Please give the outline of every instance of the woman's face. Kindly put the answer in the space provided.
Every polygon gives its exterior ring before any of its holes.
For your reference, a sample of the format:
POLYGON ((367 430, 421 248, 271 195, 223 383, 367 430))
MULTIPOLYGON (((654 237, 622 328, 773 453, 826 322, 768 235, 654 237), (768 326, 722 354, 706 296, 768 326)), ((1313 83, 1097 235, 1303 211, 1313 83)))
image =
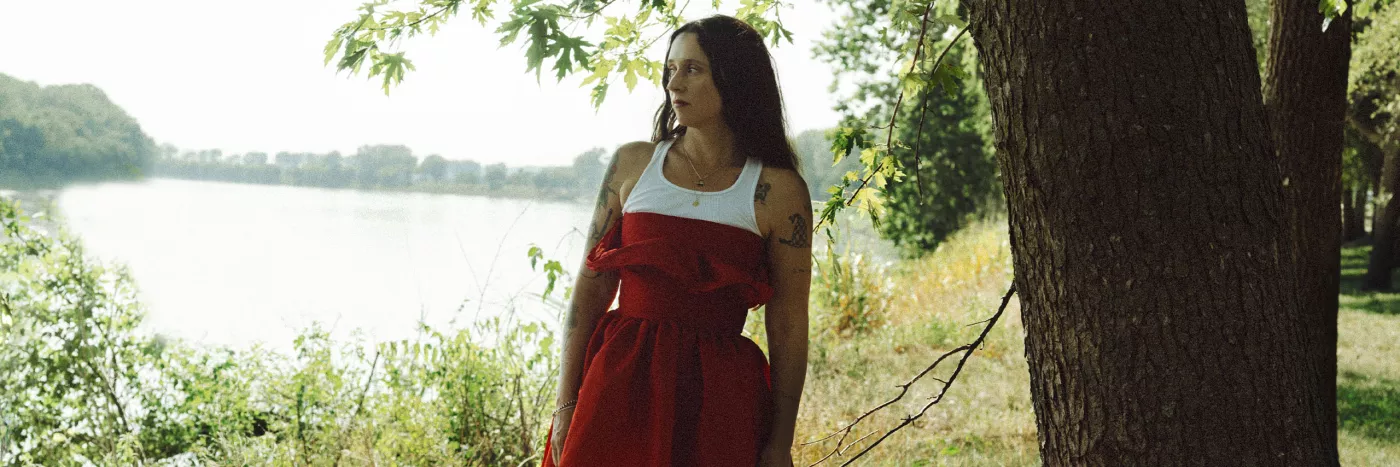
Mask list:
POLYGON ((688 127, 700 127, 709 126, 722 121, 721 112, 721 99, 714 82, 709 61, 698 43, 697 35, 693 33, 682 33, 676 37, 672 44, 665 65, 670 74, 670 83, 665 83, 670 103, 680 125, 688 127))

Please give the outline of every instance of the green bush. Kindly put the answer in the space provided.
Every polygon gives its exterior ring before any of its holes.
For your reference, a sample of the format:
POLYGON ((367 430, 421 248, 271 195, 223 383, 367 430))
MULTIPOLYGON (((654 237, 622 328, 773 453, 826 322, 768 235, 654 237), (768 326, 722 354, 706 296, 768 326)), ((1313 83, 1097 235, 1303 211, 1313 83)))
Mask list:
POLYGON ((461 329, 439 330, 421 324, 417 338, 367 345, 358 339, 339 343, 317 325, 300 332, 289 355, 256 347, 245 350, 203 347, 138 331, 143 315, 131 278, 123 269, 106 267, 86 257, 78 241, 60 232, 52 236, 35 228, 14 202, 0 197, 0 339, 0 457, 0 465, 143 464, 180 457, 232 465, 445 464, 468 465, 514 465, 539 461, 558 369, 556 348, 551 330, 537 323, 517 323, 509 313, 461 329))
POLYGON ((893 293, 887 267, 874 264, 862 254, 853 253, 850 241, 843 247, 834 246, 836 239, 828 239, 823 255, 814 259, 814 274, 812 287, 814 326, 818 329, 844 337, 866 332, 879 326, 883 323, 893 293))

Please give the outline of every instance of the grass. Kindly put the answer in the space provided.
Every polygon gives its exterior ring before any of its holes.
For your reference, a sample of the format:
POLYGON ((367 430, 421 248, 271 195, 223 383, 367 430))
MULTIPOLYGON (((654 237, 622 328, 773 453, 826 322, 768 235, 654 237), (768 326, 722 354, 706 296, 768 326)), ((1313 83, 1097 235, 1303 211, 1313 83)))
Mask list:
MULTIPOLYGON (((1343 248, 1339 319, 1338 380, 1339 440, 1343 465, 1400 465, 1400 293, 1360 292, 1358 285, 1366 269, 1370 246, 1343 248)), ((1393 284, 1392 290, 1400 291, 1400 284, 1393 284)), ((1400 279, 1399 273, 1393 279, 1400 279)))
MULTIPOLYGON (((1005 223, 979 223, 956 234, 936 252, 919 260, 896 261, 887 269, 890 302, 878 328, 850 337, 819 331, 813 336, 808 379, 797 437, 799 442, 817 439, 833 432, 869 409, 899 394, 897 389, 944 352, 974 340, 983 327, 977 324, 993 315, 1012 278, 1005 223)), ((1018 302, 1014 299, 984 345, 969 359, 952 390, 922 418, 894 435, 861 460, 865 465, 1034 465, 1039 464, 1027 366, 1025 362, 1018 302)), ((877 432, 856 446, 866 445, 899 422, 901 416, 916 413, 943 385, 931 377, 946 380, 957 360, 951 359, 915 386, 900 402, 863 422, 845 444, 872 432, 877 432)), ((833 439, 796 449, 798 465, 809 465, 836 447, 833 439)), ((859 446, 843 456, 835 456, 826 463, 836 466, 860 450, 859 446)), ((815 305, 814 316, 827 312, 815 305)))
MULTIPOLYGON (((868 410, 898 394, 898 388, 944 352, 974 339, 982 326, 974 324, 991 316, 1011 281, 1012 269, 1005 222, 980 222, 956 234, 932 254, 918 260, 893 261, 885 270, 873 269, 865 273, 888 275, 888 281, 865 281, 889 289, 869 294, 890 297, 878 327, 853 336, 818 330, 813 333, 809 373, 797 435, 799 443, 825 437, 868 410)), ((918 421, 890 437, 858 463, 865 465, 984 466, 1030 466, 1039 464, 1034 413, 1031 402, 1018 300, 1014 299, 986 342, 972 357, 945 398, 918 421)), ((1362 293, 1356 288, 1365 269, 1369 246, 1342 250, 1342 292, 1339 297, 1338 400, 1341 465, 1348 466, 1400 465, 1400 293, 1362 293)), ((846 442, 874 433, 842 456, 834 456, 822 465, 839 465, 906 415, 916 413, 943 384, 927 378, 912 387, 902 401, 862 423, 846 442)), ((832 450, 834 439, 795 449, 797 465, 810 465, 832 450)), ((956 360, 946 362, 931 376, 946 380, 956 360)), ((814 326, 826 311, 813 304, 814 326)))

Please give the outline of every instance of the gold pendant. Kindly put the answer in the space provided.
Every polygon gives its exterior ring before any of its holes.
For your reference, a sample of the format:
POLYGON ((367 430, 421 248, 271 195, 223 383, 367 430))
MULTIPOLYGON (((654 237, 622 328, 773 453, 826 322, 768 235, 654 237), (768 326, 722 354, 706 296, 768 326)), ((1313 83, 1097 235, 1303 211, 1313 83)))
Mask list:
POLYGON ((693 201, 692 206, 698 207, 699 203, 699 199, 698 197, 693 201))

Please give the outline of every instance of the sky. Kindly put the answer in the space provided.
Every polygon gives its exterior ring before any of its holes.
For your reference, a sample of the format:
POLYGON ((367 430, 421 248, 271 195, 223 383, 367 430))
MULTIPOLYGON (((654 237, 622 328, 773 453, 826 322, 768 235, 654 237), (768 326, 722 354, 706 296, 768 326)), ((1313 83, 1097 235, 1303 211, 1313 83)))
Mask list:
MULTIPOLYGON (((363 144, 405 144, 420 157, 431 155, 513 165, 567 165, 573 157, 596 146, 610 150, 628 141, 648 139, 655 110, 665 97, 660 89, 643 80, 631 94, 617 76, 602 107, 595 112, 578 75, 557 84, 548 68, 538 85, 533 73, 525 73, 524 53, 519 44, 500 47, 493 22, 481 27, 463 10, 435 36, 406 41, 403 48, 417 68, 385 97, 380 80, 334 72, 334 64, 323 66, 323 49, 334 29, 354 18, 360 0, 243 0, 228 2, 177 0, 0 0, 0 73, 42 85, 88 83, 100 87, 113 102, 126 110, 158 144, 170 143, 183 150, 220 149, 226 154, 249 152, 352 152, 363 144)), ((836 17, 827 5, 811 0, 794 0, 802 6, 782 9, 783 24, 793 32, 793 41, 772 49, 784 96, 790 133, 834 126, 838 121, 834 97, 827 90, 833 75, 829 65, 812 58, 812 45, 836 17)), ((695 1, 682 15, 691 20, 711 14, 708 1, 695 1)), ((656 43, 648 56, 659 61, 665 53, 665 40, 656 43)), ((635 2, 619 2, 616 12, 632 12, 635 2)), ((718 12, 733 13, 738 1, 723 3, 718 12)))

